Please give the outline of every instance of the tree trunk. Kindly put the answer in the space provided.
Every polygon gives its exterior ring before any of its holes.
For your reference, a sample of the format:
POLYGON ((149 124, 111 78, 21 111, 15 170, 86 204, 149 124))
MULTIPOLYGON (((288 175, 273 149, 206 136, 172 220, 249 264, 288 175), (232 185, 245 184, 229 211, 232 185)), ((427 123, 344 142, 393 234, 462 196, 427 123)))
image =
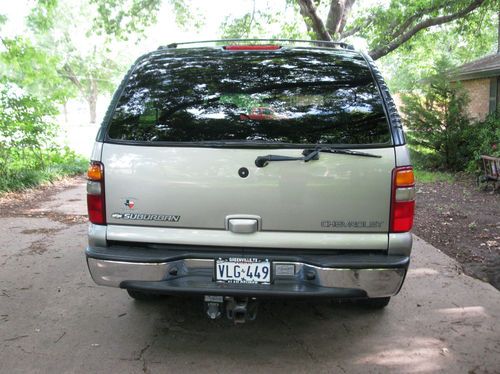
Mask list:
POLYGON ((63 106, 64 120, 67 125, 68 122, 68 114, 67 107, 67 103, 66 100, 63 104, 63 106))
POLYGON ((335 38, 333 39, 338 39, 339 35, 343 33, 345 26, 347 22, 347 18, 353 5, 356 0, 332 0, 330 6, 329 12, 327 18, 326 25, 327 31, 335 38))
POLYGON ((97 101, 97 97, 89 97, 87 101, 88 101, 90 116, 90 122, 91 124, 95 124, 97 115, 96 112, 97 101))
POLYGON ((98 96, 97 81, 96 80, 92 78, 90 82, 90 90, 89 95, 87 99, 89 105, 90 115, 90 123, 95 125, 96 121, 96 112, 97 100, 98 96))
POLYGON ((316 12, 316 9, 312 1, 313 0, 299 0, 299 5, 301 10, 301 14, 306 16, 311 22, 311 26, 316 35, 319 40, 328 41, 332 41, 332 37, 328 32, 323 22, 316 12))

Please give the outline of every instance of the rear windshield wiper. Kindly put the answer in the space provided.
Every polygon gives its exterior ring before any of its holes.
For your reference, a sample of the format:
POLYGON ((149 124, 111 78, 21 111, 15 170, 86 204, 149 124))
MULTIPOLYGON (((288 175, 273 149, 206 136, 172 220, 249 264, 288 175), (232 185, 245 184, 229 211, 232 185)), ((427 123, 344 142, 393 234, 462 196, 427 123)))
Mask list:
POLYGON ((317 148, 305 149, 302 151, 303 157, 295 157, 278 155, 274 155, 258 156, 255 160, 255 165, 260 168, 267 166, 268 163, 272 161, 301 161, 308 162, 312 160, 318 160, 320 152, 341 154, 357 156, 366 157, 376 158, 380 158, 383 156, 353 150, 337 148, 329 147, 315 147, 317 148))

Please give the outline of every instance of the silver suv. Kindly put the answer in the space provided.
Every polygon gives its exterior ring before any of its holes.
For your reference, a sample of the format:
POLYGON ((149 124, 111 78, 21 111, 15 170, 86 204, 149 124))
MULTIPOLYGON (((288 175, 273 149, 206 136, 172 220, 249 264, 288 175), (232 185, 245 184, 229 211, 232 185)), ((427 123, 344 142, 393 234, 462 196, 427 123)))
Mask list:
POLYGON ((400 120, 397 111, 381 76, 369 57, 342 43, 271 40, 266 42, 220 41, 195 45, 172 44, 140 57, 128 72, 113 99, 96 140, 88 173, 89 244, 86 253, 90 273, 97 284, 124 288, 136 299, 175 294, 204 296, 209 317, 216 318, 224 313, 238 323, 255 317, 257 299, 272 297, 324 297, 356 300, 375 307, 384 307, 401 288, 410 260, 415 191, 413 173, 400 120))

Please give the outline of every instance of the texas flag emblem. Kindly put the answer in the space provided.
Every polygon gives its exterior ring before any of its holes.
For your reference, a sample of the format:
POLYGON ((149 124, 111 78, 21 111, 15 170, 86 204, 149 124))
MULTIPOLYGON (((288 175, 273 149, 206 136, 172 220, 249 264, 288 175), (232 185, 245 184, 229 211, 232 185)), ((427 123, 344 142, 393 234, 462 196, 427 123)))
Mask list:
POLYGON ((131 209, 133 209, 135 204, 133 200, 131 200, 127 199, 124 203, 124 205, 131 209))

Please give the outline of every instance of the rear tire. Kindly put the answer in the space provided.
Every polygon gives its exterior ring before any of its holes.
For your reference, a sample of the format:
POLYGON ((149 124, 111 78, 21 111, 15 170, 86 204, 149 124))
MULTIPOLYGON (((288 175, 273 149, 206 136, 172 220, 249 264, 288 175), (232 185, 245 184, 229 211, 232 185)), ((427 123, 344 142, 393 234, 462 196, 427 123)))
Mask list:
POLYGON ((357 300, 357 304, 358 304, 364 307, 372 309, 382 309, 386 307, 389 303, 391 299, 391 297, 383 297, 379 298, 370 298, 357 300))
POLYGON ((145 292, 127 289, 127 294, 128 292, 129 296, 138 301, 152 301, 157 300, 161 298, 161 295, 158 294, 145 292))

